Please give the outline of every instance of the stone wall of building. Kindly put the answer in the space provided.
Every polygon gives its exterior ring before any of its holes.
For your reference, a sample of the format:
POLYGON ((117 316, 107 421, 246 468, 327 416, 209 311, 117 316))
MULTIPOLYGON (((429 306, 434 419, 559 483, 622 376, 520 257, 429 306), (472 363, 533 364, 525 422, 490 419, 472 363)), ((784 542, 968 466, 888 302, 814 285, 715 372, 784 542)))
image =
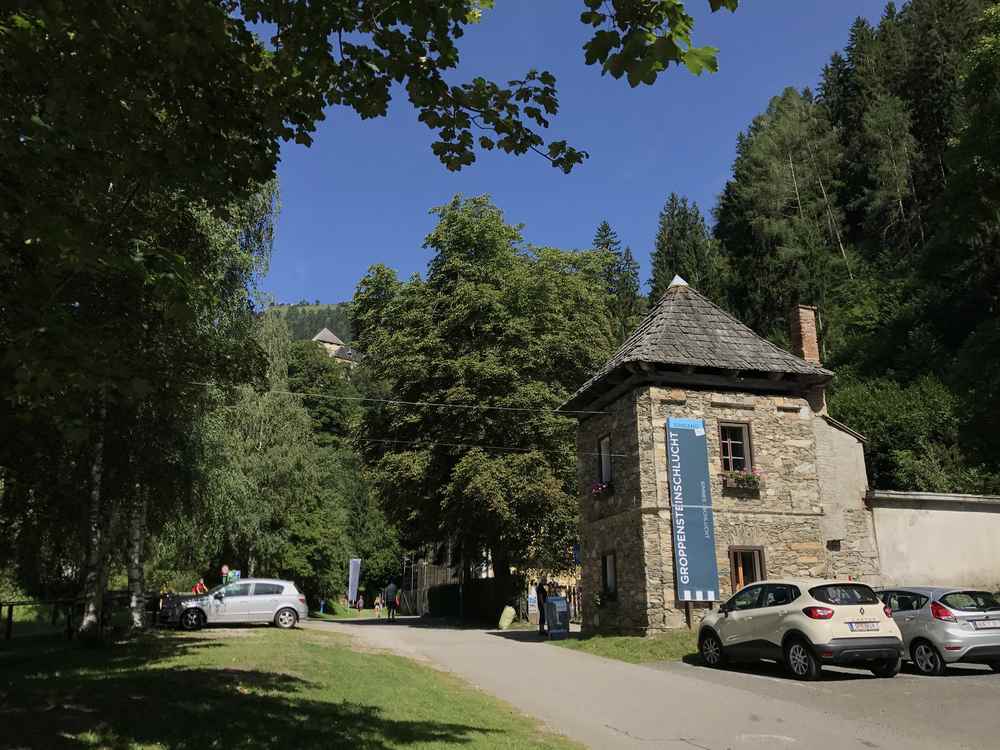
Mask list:
MULTIPOLYGON (((600 435, 612 434, 613 452, 626 454, 616 459, 613 498, 592 499, 585 491, 596 476, 596 458, 592 472, 581 468, 581 537, 584 545, 583 586, 586 593, 601 590, 601 556, 611 550, 626 564, 619 566, 619 601, 614 611, 606 605, 597 610, 585 600, 584 628, 588 630, 620 630, 652 632, 686 625, 684 604, 676 600, 666 445, 667 417, 703 418, 707 432, 721 599, 732 594, 731 547, 761 547, 767 576, 823 577, 830 575, 875 575, 878 565, 870 516, 859 498, 849 504, 840 496, 837 522, 843 529, 839 552, 828 548, 829 531, 821 490, 816 420, 822 420, 802 397, 645 386, 631 392, 607 408, 608 414, 585 420, 579 429, 578 450, 594 450, 600 435), (763 488, 753 495, 723 488, 719 425, 725 422, 749 425, 752 465, 765 473, 763 488), (636 562, 636 544, 641 548, 642 566, 636 562)), ((864 464, 846 450, 848 460, 823 457, 831 471, 862 472, 844 481, 849 488, 864 481, 864 464)), ((697 621, 706 605, 694 605, 692 616, 697 621)))
POLYGON ((587 631, 642 632, 646 631, 646 578, 644 545, 641 531, 637 456, 639 452, 634 394, 626 394, 605 409, 606 413, 589 417, 581 422, 577 432, 578 475, 581 552, 581 569, 580 586, 583 604, 583 626, 587 631), (595 598, 602 590, 602 556, 609 552, 615 552, 619 595, 617 600, 595 606, 595 598), (611 492, 595 496, 590 489, 599 479, 598 444, 605 435, 611 437, 612 471, 611 492))
POLYGON ((643 500, 667 511, 657 515, 659 528, 647 540, 647 551, 662 544, 666 551, 650 556, 650 568, 660 561, 663 599, 663 628, 684 625, 683 603, 676 601, 666 451, 666 422, 668 417, 703 418, 708 438, 710 480, 715 516, 716 553, 720 579, 720 599, 732 594, 732 575, 729 551, 732 546, 761 547, 767 576, 823 574, 825 563, 817 522, 822 514, 816 465, 816 446, 811 423, 814 416, 805 399, 770 395, 651 387, 643 394, 648 403, 648 433, 652 436, 651 445, 639 457, 640 464, 653 467, 656 480, 646 483, 651 492, 643 500), (749 425, 751 464, 764 472, 763 488, 754 496, 723 489, 719 431, 720 423, 739 423, 749 425))

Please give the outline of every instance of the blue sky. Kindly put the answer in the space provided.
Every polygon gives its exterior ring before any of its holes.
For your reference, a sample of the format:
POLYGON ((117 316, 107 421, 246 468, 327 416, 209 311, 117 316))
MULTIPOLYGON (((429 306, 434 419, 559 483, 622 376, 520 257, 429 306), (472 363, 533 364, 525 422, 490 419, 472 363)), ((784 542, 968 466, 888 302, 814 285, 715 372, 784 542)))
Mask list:
POLYGON ((737 13, 708 13, 706 0, 687 2, 696 17, 695 43, 720 47, 720 72, 695 77, 682 68, 672 68, 651 87, 632 88, 583 63, 581 47, 589 35, 579 20, 580 0, 503 0, 460 40, 462 81, 480 74, 501 81, 521 77, 529 68, 548 69, 557 76, 561 110, 547 134, 590 152, 590 159, 567 176, 536 155, 481 154, 475 164, 457 173, 447 171, 429 151, 434 134, 418 121, 403 95, 397 94, 387 118, 364 121, 344 108, 329 109, 311 147, 285 143, 279 168, 282 207, 270 272, 263 286, 281 303, 303 299, 335 302, 351 299, 356 283, 373 263, 395 267, 402 277, 424 270, 430 254, 420 246, 435 221, 429 210, 456 195, 490 194, 510 223, 522 223, 526 242, 569 249, 588 247, 597 224, 606 218, 638 258, 645 283, 659 210, 670 191, 689 196, 708 214, 731 171, 736 136, 785 86, 816 86, 820 71, 832 52, 845 46, 850 24, 859 15, 876 21, 885 3, 878 0, 744 0, 737 13))

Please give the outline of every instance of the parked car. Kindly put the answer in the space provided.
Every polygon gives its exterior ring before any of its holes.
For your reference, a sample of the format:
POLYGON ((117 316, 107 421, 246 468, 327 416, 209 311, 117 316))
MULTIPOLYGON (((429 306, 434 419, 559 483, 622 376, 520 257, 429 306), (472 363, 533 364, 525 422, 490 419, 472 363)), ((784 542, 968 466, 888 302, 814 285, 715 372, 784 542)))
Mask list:
POLYGON ((903 635, 905 654, 920 673, 928 675, 941 675, 948 664, 961 662, 987 664, 995 672, 1000 672, 1000 597, 990 592, 968 589, 917 586, 913 587, 895 587, 881 591, 882 600, 892 609, 893 616, 903 635))
POLYGON ((308 613, 305 596, 300 593, 293 582, 273 579, 245 579, 236 582, 217 586, 204 595, 173 597, 166 601, 160 613, 160 623, 176 625, 188 630, 194 630, 208 625, 230 623, 268 622, 285 629, 294 627, 300 619, 307 617, 308 613))
POLYGON ((893 677, 899 672, 903 650, 902 637, 890 611, 868 585, 849 581, 776 580, 754 583, 740 590, 718 609, 709 613, 702 622, 699 634, 699 649, 705 664, 714 667, 724 666, 728 660, 772 660, 784 663, 794 677, 804 680, 816 680, 825 664, 857 666, 869 669, 878 677, 893 677))

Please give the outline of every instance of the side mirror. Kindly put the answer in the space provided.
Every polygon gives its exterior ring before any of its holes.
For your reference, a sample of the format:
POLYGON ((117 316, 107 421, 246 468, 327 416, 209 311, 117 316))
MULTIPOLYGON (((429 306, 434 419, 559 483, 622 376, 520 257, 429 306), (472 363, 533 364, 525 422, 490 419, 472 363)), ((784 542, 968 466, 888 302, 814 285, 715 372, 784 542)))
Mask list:
POLYGON ((214 594, 214 598, 219 601, 221 601, 224 599, 224 595, 222 592, 218 592, 214 594))

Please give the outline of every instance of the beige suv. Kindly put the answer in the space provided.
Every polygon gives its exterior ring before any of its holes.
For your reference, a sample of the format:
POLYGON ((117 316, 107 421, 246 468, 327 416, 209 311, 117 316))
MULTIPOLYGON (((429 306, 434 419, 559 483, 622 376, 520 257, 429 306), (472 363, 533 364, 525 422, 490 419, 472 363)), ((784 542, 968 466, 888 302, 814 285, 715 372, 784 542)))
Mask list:
POLYGON ((702 622, 699 635, 699 649, 705 664, 719 668, 729 660, 772 660, 784 663, 794 677, 804 680, 818 679, 824 663, 869 668, 877 677, 893 677, 899 672, 903 650, 901 635, 889 609, 868 585, 850 581, 776 580, 754 583, 740 590, 720 608, 709 613, 702 622))

